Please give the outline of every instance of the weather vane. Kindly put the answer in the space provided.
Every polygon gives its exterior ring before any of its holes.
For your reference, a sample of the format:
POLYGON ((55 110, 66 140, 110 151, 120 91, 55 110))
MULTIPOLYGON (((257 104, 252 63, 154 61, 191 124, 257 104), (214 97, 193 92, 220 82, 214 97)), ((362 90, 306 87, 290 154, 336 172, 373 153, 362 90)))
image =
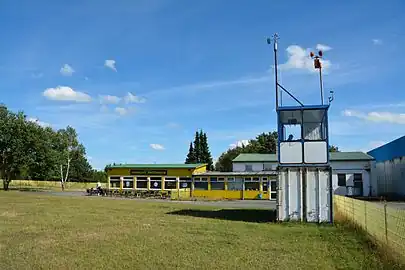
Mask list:
POLYGON ((324 104, 323 91, 322 71, 322 64, 320 60, 323 56, 323 52, 320 50, 319 49, 318 54, 315 54, 315 53, 311 51, 310 53, 310 57, 314 60, 314 67, 315 69, 319 69, 320 82, 321 98, 321 102, 322 106, 324 104))

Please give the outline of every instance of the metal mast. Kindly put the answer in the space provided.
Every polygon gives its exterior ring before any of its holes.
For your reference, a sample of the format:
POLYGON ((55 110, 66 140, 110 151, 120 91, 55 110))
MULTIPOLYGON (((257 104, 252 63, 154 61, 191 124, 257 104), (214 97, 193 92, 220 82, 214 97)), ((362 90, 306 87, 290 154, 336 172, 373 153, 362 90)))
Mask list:
POLYGON ((275 80, 275 87, 276 95, 275 93, 276 99, 276 111, 278 108, 278 103, 279 99, 278 94, 279 96, 278 85, 278 72, 277 53, 277 45, 278 35, 279 34, 275 33, 272 39, 270 38, 267 39, 267 43, 270 44, 271 44, 271 40, 273 40, 274 59, 275 80))

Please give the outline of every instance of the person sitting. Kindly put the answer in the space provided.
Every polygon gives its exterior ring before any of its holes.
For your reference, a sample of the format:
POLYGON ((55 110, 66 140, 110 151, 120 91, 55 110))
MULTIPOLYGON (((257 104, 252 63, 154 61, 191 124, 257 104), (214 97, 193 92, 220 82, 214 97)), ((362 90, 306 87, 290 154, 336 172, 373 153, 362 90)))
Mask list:
POLYGON ((96 185, 97 193, 98 197, 100 195, 102 190, 101 187, 101 183, 99 182, 98 181, 96 185))

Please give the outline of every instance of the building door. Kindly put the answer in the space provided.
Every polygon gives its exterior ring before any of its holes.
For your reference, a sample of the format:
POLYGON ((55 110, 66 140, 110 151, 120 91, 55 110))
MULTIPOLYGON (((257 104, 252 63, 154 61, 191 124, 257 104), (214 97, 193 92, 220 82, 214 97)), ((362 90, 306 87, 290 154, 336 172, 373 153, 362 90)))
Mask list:
POLYGON ((277 198, 277 180, 273 179, 271 180, 270 181, 270 200, 276 200, 277 198))
POLYGON ((353 195, 360 196, 364 195, 363 194, 363 183, 362 174, 360 173, 354 173, 353 179, 354 193, 353 195))

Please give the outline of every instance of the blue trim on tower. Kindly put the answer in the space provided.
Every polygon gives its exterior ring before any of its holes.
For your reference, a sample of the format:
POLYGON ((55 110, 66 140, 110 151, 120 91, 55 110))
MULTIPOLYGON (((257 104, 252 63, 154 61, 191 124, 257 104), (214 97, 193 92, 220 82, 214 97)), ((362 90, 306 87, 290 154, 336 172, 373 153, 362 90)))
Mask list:
POLYGON ((307 105, 303 106, 279 106, 277 110, 278 111, 286 111, 303 110, 314 110, 319 109, 328 110, 330 105, 307 105))

